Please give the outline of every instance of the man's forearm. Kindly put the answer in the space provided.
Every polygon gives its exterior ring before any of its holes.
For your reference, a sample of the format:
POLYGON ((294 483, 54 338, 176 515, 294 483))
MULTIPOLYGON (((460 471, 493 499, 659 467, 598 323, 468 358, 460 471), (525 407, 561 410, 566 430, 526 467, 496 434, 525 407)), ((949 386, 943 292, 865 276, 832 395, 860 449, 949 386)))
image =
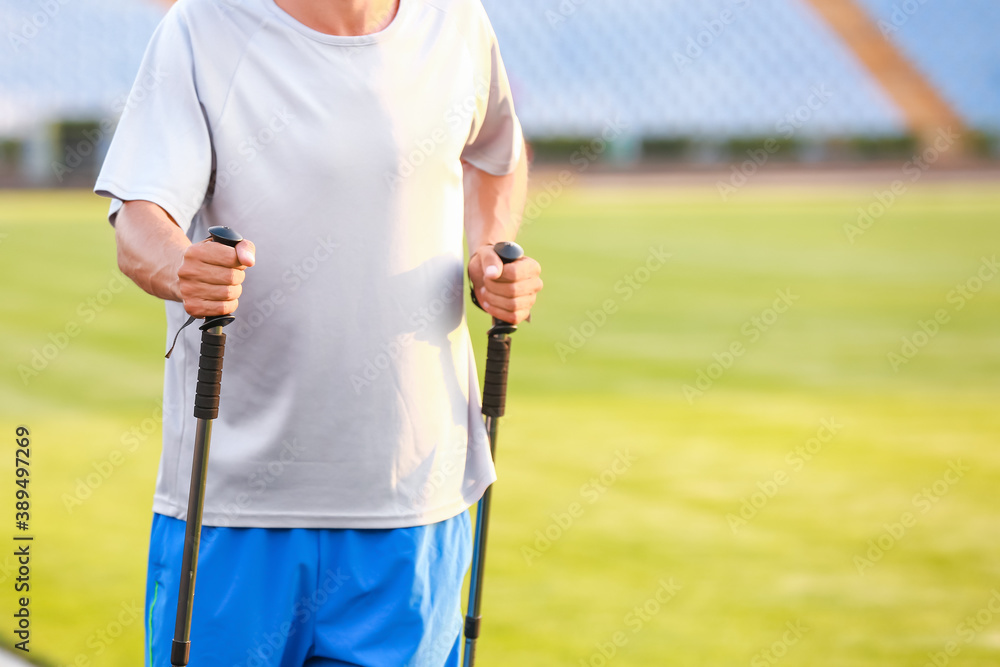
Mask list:
POLYGON ((505 240, 510 241, 514 240, 520 225, 527 197, 528 168, 527 150, 522 148, 521 157, 516 168, 510 175, 495 176, 463 162, 465 190, 465 231, 470 253, 485 245, 505 240))
POLYGON ((116 217, 115 232, 119 268, 143 290, 162 299, 176 301, 182 300, 179 287, 178 272, 184 258, 184 253, 190 242, 177 224, 158 206, 148 201, 131 201, 124 204, 116 217))

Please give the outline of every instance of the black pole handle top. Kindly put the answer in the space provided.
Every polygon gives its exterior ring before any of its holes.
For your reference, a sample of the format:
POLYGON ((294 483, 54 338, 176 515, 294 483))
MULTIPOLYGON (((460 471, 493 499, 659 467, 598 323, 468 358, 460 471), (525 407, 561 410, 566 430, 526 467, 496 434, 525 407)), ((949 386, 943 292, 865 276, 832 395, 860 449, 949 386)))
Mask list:
POLYGON ((523 249, 517 243, 511 242, 503 241, 495 244, 493 248, 495 252, 500 258, 503 264, 509 264, 523 257, 524 253, 523 249))
POLYGON ((213 241, 232 247, 235 247, 243 238, 239 233, 227 226, 213 226, 208 229, 208 233, 213 241))

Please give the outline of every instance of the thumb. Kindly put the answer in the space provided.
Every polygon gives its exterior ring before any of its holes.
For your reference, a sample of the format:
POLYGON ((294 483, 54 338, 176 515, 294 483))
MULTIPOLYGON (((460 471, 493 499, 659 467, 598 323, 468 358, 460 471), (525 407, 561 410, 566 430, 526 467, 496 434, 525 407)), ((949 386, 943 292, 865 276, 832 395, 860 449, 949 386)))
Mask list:
POLYGON ((483 277, 489 279, 496 279, 501 275, 503 268, 502 262, 494 250, 492 246, 483 246, 479 253, 481 262, 483 267, 483 277))
POLYGON ((235 246, 238 260, 243 266, 250 267, 255 264, 255 246, 251 241, 244 239, 235 246))

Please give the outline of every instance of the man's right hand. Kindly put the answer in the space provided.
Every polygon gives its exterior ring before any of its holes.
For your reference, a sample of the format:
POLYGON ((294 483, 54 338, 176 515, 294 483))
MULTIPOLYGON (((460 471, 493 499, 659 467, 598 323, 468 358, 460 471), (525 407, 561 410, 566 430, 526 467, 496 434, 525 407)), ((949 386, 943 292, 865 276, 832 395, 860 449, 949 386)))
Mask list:
POLYGON ((182 302, 188 314, 199 317, 229 314, 236 310, 246 269, 255 263, 255 248, 252 242, 243 240, 235 248, 208 240, 192 244, 178 225, 160 206, 145 200, 125 201, 117 216, 115 226, 119 268, 146 292, 163 299, 182 302))
POLYGON ((188 246, 184 252, 181 265, 177 273, 179 290, 185 309, 189 315, 200 317, 230 314, 237 309, 238 299, 242 292, 242 284, 245 278, 245 269, 255 265, 255 245, 246 239, 238 243, 235 248, 207 239, 188 246))

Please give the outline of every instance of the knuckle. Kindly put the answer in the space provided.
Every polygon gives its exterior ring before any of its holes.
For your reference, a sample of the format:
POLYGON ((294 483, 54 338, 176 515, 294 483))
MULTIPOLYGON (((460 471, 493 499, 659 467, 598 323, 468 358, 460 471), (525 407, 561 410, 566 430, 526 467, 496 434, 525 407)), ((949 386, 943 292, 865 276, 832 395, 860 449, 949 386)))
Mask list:
POLYGON ((194 270, 192 263, 186 256, 178 270, 178 277, 182 280, 186 280, 193 276, 194 270))
POLYGON ((185 311, 190 315, 198 317, 202 315, 203 311, 202 301, 198 299, 185 299, 184 304, 185 311))

